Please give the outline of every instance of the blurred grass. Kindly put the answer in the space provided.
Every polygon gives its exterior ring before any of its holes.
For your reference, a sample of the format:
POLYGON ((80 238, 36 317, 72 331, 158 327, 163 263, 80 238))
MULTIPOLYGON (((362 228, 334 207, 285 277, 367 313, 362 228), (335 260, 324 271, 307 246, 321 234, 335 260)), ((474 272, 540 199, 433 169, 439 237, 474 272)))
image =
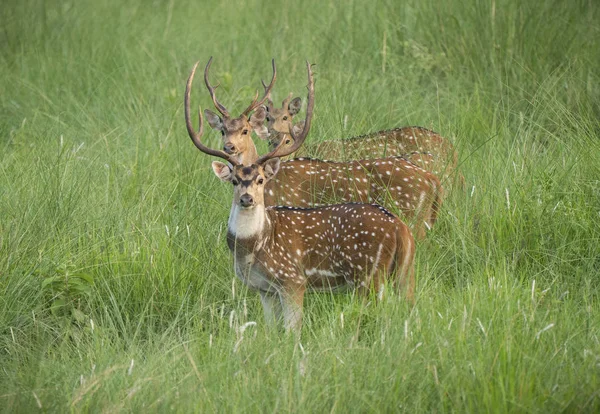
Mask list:
MULTIPOLYGON (((458 1, 300 2, 133 1, 125 3, 101 0, 94 2, 7 2, 0 10, 0 149, 0 405, 6 411, 329 411, 598 411, 599 401, 600 144, 599 7, 592 1, 557 2, 479 1, 467 6, 458 1), (218 97, 233 113, 245 108, 275 57, 279 72, 274 98, 279 101, 291 91, 305 95, 304 60, 317 63, 315 122, 309 140, 345 137, 403 125, 425 125, 453 140, 459 150, 468 190, 447 201, 438 224, 418 249, 416 306, 412 310, 395 297, 376 307, 350 295, 309 295, 301 344, 264 328, 258 298, 234 279, 231 258, 224 241, 231 194, 210 172, 208 159, 190 144, 183 125, 182 100, 185 78, 196 59, 205 62, 214 55, 213 79, 224 81, 218 97), (90 294, 72 291, 77 274, 94 277, 90 294), (43 280, 64 277, 64 287, 43 288, 43 280), (57 298, 68 298, 62 312, 54 312, 57 298), (259 322, 241 334, 239 327, 250 320, 259 322)), ((192 102, 210 108, 211 101, 198 81, 192 102)), ((211 132, 205 139, 216 146, 218 136, 211 132)))

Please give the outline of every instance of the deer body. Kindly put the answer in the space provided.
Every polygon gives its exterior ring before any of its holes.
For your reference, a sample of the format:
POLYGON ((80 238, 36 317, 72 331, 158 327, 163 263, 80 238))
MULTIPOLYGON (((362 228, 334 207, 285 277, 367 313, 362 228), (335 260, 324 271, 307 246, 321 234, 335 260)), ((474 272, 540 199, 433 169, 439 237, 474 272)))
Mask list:
POLYGON ((353 202, 376 203, 402 212, 408 220, 414 221, 413 228, 416 239, 425 238, 425 227, 431 227, 436 219, 442 196, 442 191, 439 180, 436 176, 401 157, 389 157, 381 159, 341 162, 335 162, 301 158, 282 162, 279 174, 267 184, 265 199, 266 205, 281 205, 301 207, 315 207, 340 202, 353 202))
MULTIPOLYGON (((331 160, 341 161, 361 159, 371 159, 398 156, 402 156, 419 166, 439 177, 445 187, 451 188, 453 181, 457 180, 460 186, 464 186, 464 177, 459 173, 455 173, 458 163, 458 155, 451 143, 435 132, 423 127, 405 127, 381 131, 357 137, 337 140, 328 140, 306 145, 295 155, 300 156, 310 155, 324 157, 331 160)), ((272 142, 282 139, 289 140, 287 134, 283 134, 272 142)))
MULTIPOLYGON (((390 156, 382 158, 365 157, 370 159, 343 161, 327 161, 315 159, 298 158, 282 162, 281 173, 270 182, 266 196, 266 205, 282 205, 302 207, 313 207, 340 202, 375 202, 395 211, 401 211, 411 223, 416 239, 423 239, 427 229, 435 223, 442 200, 443 191, 440 179, 420 166, 432 167, 435 163, 436 157, 430 153, 414 152, 404 156, 390 156)), ((254 117, 260 121, 255 124, 263 128, 266 120, 267 129, 255 130, 258 136, 269 141, 269 147, 273 149, 279 146, 285 150, 296 144, 292 136, 304 127, 303 122, 292 124, 292 117, 299 112, 300 98, 290 101, 291 95, 283 101, 281 109, 275 107, 269 99, 266 106, 259 107, 254 117), (277 130, 289 128, 286 134, 277 130)))
POLYGON ((417 126, 410 126, 385 130, 351 138, 339 140, 327 140, 304 147, 306 151, 327 152, 334 159, 376 158, 406 154, 412 152, 429 152, 441 158, 448 159, 453 159, 456 154, 452 144, 437 133, 428 129, 417 126))
POLYGON ((415 247, 413 238, 407 226, 395 216, 379 206, 367 204, 341 204, 312 209, 281 207, 258 207, 256 211, 243 216, 233 203, 232 213, 238 216, 230 219, 227 240, 234 257, 236 275, 251 288, 258 290, 269 309, 264 313, 268 320, 283 317, 286 329, 298 329, 300 324, 303 294, 308 290, 328 290, 338 291, 355 288, 365 293, 374 287, 378 295, 382 295, 385 281, 396 277, 399 288, 404 290, 408 299, 412 301, 414 288, 414 276, 413 263, 415 247), (256 231, 252 234, 247 232, 248 226, 256 231), (242 233, 238 231, 240 227, 244 229, 242 233))

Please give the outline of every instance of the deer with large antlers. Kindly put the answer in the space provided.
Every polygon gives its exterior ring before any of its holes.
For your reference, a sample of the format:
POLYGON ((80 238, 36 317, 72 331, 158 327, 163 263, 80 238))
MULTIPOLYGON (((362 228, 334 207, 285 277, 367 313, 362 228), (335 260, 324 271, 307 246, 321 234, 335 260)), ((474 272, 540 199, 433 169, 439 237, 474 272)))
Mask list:
POLYGON ((221 133, 223 142, 223 149, 226 153, 235 157, 239 163, 250 164, 258 158, 256 148, 251 138, 251 133, 253 130, 263 135, 266 128, 263 124, 263 119, 257 119, 254 115, 248 116, 252 111, 261 106, 268 97, 276 79, 276 70, 275 61, 272 59, 272 67, 273 73, 271 81, 269 85, 263 84, 265 91, 264 96, 258 101, 258 90, 251 103, 242 113, 239 117, 233 118, 229 113, 225 106, 220 103, 217 98, 215 92, 219 85, 213 87, 208 80, 209 72, 212 61, 212 56, 206 65, 204 73, 204 80, 215 107, 221 115, 221 117, 207 109, 203 112, 210 126, 221 133))
POLYGON ((355 288, 366 294, 373 286, 379 297, 383 294, 386 279, 395 276, 394 280, 405 293, 408 299, 412 301, 414 286, 414 241, 410 230, 401 220, 378 205, 353 203, 306 209, 289 207, 266 207, 264 199, 266 186, 278 173, 280 166, 279 158, 291 154, 302 144, 310 129, 314 105, 314 81, 310 64, 307 63, 308 79, 308 103, 303 130, 297 135, 291 131, 295 144, 285 149, 278 147, 249 163, 242 163, 234 155, 207 147, 202 143, 203 125, 202 114, 199 110, 199 129, 196 133, 190 118, 190 93, 197 62, 187 81, 185 97, 185 112, 186 126, 191 139, 200 151, 226 160, 230 164, 214 161, 211 166, 218 178, 233 185, 234 197, 228 224, 228 245, 233 254, 236 274, 247 285, 259 291, 267 322, 283 319, 286 330, 299 330, 301 325, 303 296, 306 290, 340 290, 346 288, 355 288))
MULTIPOLYGON (((416 126, 385 130, 343 140, 328 140, 303 146, 294 156, 315 156, 324 157, 330 160, 342 161, 381 158, 393 156, 403 156, 417 165, 438 176, 446 186, 450 187, 458 164, 458 155, 451 142, 435 132, 425 128, 416 126)), ((262 107, 266 113, 257 117, 255 132, 261 138, 268 141, 269 148, 273 149, 283 141, 284 147, 294 144, 289 130, 299 131, 302 127, 302 121, 294 125, 293 120, 301 106, 301 97, 293 98, 291 92, 282 103, 281 107, 277 108, 271 99, 272 85, 268 85, 263 82, 266 99, 262 107), (262 118, 266 121, 266 126, 261 122, 262 118)), ((457 172, 456 177, 460 184, 464 184, 463 175, 457 172)))

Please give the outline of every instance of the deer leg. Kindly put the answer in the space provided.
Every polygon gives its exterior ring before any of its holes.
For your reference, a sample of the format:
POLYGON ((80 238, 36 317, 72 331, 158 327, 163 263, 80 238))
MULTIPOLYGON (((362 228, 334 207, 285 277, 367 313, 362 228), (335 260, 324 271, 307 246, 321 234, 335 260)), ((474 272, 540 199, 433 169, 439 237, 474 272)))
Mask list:
POLYGON ((382 301, 384 297, 385 283, 386 273, 385 266, 381 266, 386 262, 385 257, 389 255, 386 248, 384 252, 384 244, 380 242, 377 253, 374 259, 373 268, 372 272, 370 276, 370 280, 375 290, 377 297, 377 301, 382 301))
POLYGON ((264 318, 267 325, 274 326, 281 319, 282 311, 282 307, 280 299, 278 293, 264 292, 260 290, 260 296, 264 314, 264 318))
POLYGON ((416 210, 416 222, 414 228, 415 238, 419 240, 424 240, 426 236, 426 228, 430 228, 429 222, 431 217, 431 212, 429 198, 425 192, 421 192, 419 195, 419 201, 416 210))
POLYGON ((415 246, 414 239, 410 233, 410 230, 406 227, 398 230, 396 237, 396 255, 395 259, 396 265, 396 269, 395 269, 399 292, 403 293, 409 302, 414 303, 415 276, 414 275, 414 264, 415 246))
POLYGON ((429 220, 430 227, 436 222, 439 212, 444 196, 444 189, 439 181, 440 180, 432 180, 431 182, 434 189, 434 193, 432 194, 431 201, 431 212, 429 220))
POLYGON ((303 297, 306 288, 302 286, 289 291, 284 291, 280 293, 280 296, 283 313, 284 325, 286 332, 293 331, 299 333, 301 328, 302 320, 303 297))
POLYGON ((378 301, 381 302, 385 299, 385 291, 386 283, 387 269, 379 269, 373 274, 372 282, 374 286, 378 301))

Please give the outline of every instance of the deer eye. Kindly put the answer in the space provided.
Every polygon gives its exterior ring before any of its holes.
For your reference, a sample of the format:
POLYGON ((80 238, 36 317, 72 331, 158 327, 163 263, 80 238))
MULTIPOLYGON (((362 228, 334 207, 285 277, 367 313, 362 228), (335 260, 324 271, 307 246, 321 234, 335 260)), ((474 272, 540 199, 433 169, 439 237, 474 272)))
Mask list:
POLYGON ((244 129, 242 132, 243 135, 247 135, 248 131, 247 129, 244 129))
POLYGON ((263 178, 259 178, 258 180, 258 184, 261 185, 264 183, 264 182, 263 178))
POLYGON ((289 117, 285 116, 284 115, 283 120, 287 120, 288 118, 289 117))
POLYGON ((238 180, 234 179, 231 180, 233 181, 231 181, 234 186, 237 186, 239 184, 238 180))
POLYGON ((291 142, 290 139, 287 139, 285 143, 288 144, 291 142))

